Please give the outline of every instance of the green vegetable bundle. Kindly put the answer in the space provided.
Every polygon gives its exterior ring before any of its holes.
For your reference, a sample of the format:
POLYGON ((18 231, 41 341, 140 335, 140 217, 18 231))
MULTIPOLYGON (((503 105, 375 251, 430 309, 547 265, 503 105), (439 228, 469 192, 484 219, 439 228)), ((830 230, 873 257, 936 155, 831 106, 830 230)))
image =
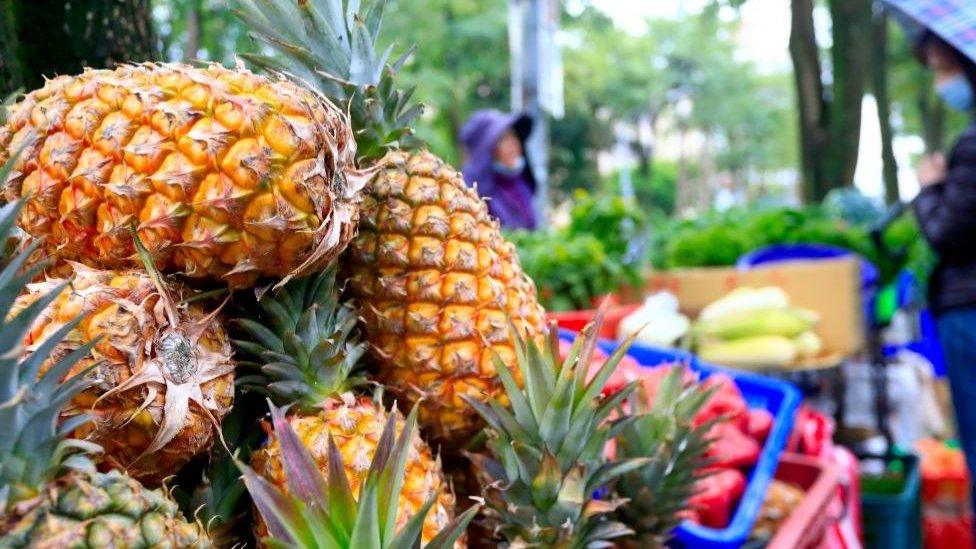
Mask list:
POLYGON ((904 267, 910 270, 924 283, 933 258, 910 215, 900 219, 887 230, 883 239, 891 251, 903 251, 904 254, 887 255, 880 253, 872 243, 867 225, 847 222, 829 208, 808 207, 801 209, 785 208, 753 211, 737 210, 711 214, 692 221, 675 221, 657 233, 668 236, 668 240, 659 242, 655 255, 655 265, 665 269, 692 267, 733 266, 740 256, 752 250, 770 245, 803 243, 832 245, 850 250, 878 266, 881 271, 883 284, 890 282, 904 267))
POLYGON ((605 294, 615 292, 625 285, 641 285, 648 260, 649 242, 646 218, 635 202, 612 196, 594 196, 582 191, 576 191, 569 224, 566 228, 529 233, 519 232, 508 235, 518 248, 523 268, 539 288, 542 304, 550 311, 590 309, 595 299, 605 294))

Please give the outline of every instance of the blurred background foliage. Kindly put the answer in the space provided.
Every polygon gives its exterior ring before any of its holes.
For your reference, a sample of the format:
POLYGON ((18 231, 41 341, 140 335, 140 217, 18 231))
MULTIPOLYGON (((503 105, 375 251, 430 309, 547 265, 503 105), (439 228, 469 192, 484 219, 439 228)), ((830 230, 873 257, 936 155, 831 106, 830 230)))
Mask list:
MULTIPOLYGON (((870 0, 790 0, 793 19, 792 70, 763 71, 737 54, 737 33, 742 31, 735 10, 749 0, 711 0, 704 9, 677 17, 649 19, 641 32, 626 31, 588 0, 561 1, 559 40, 563 54, 565 115, 550 122, 552 202, 567 202, 547 232, 515 235, 528 269, 546 292, 570 297, 558 307, 580 306, 617 285, 635 280, 650 262, 661 268, 731 264, 745 251, 769 243, 814 241, 842 245, 884 264, 867 242, 865 217, 848 218, 836 204, 817 205, 834 188, 850 188, 863 94, 872 92, 878 101, 883 132, 920 136, 927 150, 943 150, 966 121, 965 115, 950 114, 927 86, 929 73, 914 60, 906 37, 896 25, 870 12, 870 0), (821 107, 817 118, 803 121, 797 109, 810 100, 821 107), (815 15, 830 22, 826 42, 812 33, 815 15), (783 173, 801 177, 803 193, 783 188, 783 173), (614 157, 622 142, 632 152, 633 164, 621 165, 614 157), (634 200, 621 199, 624 175, 629 176, 634 200), (723 193, 736 197, 732 204, 716 208, 716 197, 723 193), (800 85, 798 74, 812 75, 808 86, 800 85), (558 279, 571 271, 574 281, 558 279)), ((223 0, 0 0, 0 93, 41 86, 44 76, 77 73, 84 67, 109 67, 118 62, 150 60, 236 64, 236 55, 257 48, 223 0)), ((495 0, 391 0, 385 17, 386 35, 402 46, 418 45, 402 76, 427 106, 416 131, 440 155, 459 166, 464 160, 456 135, 468 116, 482 107, 510 108, 510 67, 506 2, 495 0)), ((891 231, 919 269, 931 258, 910 219, 891 231)), ((897 171, 885 154, 887 200, 897 199, 897 171)))

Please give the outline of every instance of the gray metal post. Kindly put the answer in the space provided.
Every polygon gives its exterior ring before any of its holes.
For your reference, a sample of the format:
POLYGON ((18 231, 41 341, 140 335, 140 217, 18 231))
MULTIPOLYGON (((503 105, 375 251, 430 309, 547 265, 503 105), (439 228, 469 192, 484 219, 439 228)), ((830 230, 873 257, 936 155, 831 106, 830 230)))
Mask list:
POLYGON ((512 109, 525 112, 533 118, 534 129, 526 144, 527 154, 532 163, 532 169, 537 181, 537 190, 534 207, 542 220, 546 219, 548 212, 549 123, 545 113, 544 80, 551 77, 550 65, 553 57, 555 25, 553 0, 510 0, 509 23, 512 76, 512 109))

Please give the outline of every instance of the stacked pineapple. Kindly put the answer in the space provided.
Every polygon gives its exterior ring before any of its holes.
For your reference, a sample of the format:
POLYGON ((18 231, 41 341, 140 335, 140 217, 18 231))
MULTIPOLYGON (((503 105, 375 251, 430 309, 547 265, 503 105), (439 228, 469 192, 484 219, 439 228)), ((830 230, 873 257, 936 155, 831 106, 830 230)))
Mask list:
MULTIPOLYGON (((203 486, 203 514, 241 509, 227 464, 240 468, 258 514, 252 532, 270 545, 310 547, 447 547, 464 545, 464 529, 482 509, 478 504, 462 513, 429 440, 455 458, 468 449, 486 500, 481 522, 496 541, 512 545, 603 546, 634 531, 610 518, 621 501, 592 499, 592 491, 648 464, 640 455, 612 463, 602 447, 634 419, 610 416, 634 386, 606 401, 600 395, 619 355, 589 381, 585 375, 596 341, 590 330, 565 361, 557 361, 555 331, 546 329, 532 282, 476 192, 459 173, 414 140, 409 125, 420 109, 392 82, 405 56, 391 64, 375 50, 384 2, 238 0, 239 14, 278 55, 249 57, 256 66, 293 77, 268 78, 240 69, 143 64, 56 78, 14 105, 0 132, 3 195, 18 204, 0 218, 0 230, 17 223, 28 237, 14 270, 43 258, 20 278, 0 274, 0 301, 7 293, 12 311, 0 329, 0 344, 16 349, 1 356, 4 378, 21 384, 0 389, 13 406, 35 406, 14 421, 14 442, 1 447, 0 480, 0 546, 98 546, 108 535, 121 547, 151 545, 185 546, 240 543, 221 525, 207 531, 180 516, 164 482, 208 456, 240 391, 267 395, 271 420, 259 448, 226 449, 203 486), (81 468, 65 472, 66 454, 77 447, 87 452, 81 468), (34 454, 16 436, 48 437, 34 454), (224 322, 225 306, 238 314, 236 323, 224 322), (470 445, 484 427, 488 445, 470 445), (26 466, 38 453, 45 466, 26 466), (16 281, 36 280, 21 291, 16 281)), ((232 518, 211 515, 210 526, 232 518)))

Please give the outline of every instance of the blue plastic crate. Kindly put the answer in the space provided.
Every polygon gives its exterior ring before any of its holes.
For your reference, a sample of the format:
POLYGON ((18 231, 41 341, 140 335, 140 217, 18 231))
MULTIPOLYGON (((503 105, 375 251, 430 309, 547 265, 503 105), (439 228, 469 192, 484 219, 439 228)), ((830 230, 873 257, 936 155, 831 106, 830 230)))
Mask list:
POLYGON ((763 446, 757 463, 749 473, 747 486, 729 525, 723 529, 708 528, 688 521, 683 522, 675 531, 675 546, 702 548, 739 548, 747 539, 756 521, 770 483, 774 477, 780 457, 792 431, 797 410, 802 400, 802 393, 792 385, 779 380, 710 365, 693 358, 691 367, 705 377, 720 372, 731 378, 736 384, 750 408, 762 408, 773 414, 773 426, 763 446))
MULTIPOLYGON (((762 408, 773 414, 773 426, 764 444, 757 462, 748 475, 746 489, 728 526, 722 529, 705 527, 689 521, 683 522, 675 531, 671 545, 677 547, 702 548, 739 548, 746 540, 754 525, 770 483, 774 477, 780 455, 785 447, 794 424, 796 412, 802 399, 801 393, 793 386, 785 382, 752 374, 726 369, 703 363, 687 351, 655 348, 638 344, 634 344, 627 353, 641 365, 652 367, 666 363, 685 362, 704 379, 718 371, 731 378, 736 384, 750 408, 762 408)), ((599 345, 604 352, 611 353, 619 346, 617 342, 601 341, 599 345)), ((576 334, 562 330, 559 336, 570 341, 576 334)))

